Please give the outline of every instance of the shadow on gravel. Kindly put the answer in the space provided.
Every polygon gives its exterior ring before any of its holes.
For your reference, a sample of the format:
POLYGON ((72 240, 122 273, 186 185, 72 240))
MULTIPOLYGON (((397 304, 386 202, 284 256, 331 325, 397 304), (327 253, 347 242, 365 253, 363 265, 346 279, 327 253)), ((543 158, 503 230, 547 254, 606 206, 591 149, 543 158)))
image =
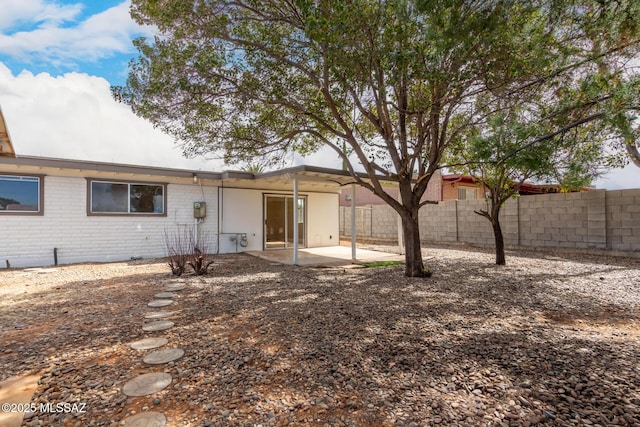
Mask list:
POLYGON ((36 413, 26 419, 23 425, 89 425, 90 420, 99 425, 108 425, 125 405, 126 398, 120 392, 121 385, 131 377, 132 366, 138 357, 132 357, 130 349, 125 344, 143 336, 142 325, 147 302, 158 292, 158 274, 131 274, 114 279, 104 280, 99 279, 70 282, 46 291, 18 295, 0 311, 0 355, 1 377, 8 377, 29 372, 44 371, 32 404, 85 403, 86 412, 81 414, 61 413, 36 413))
MULTIPOLYGON (((310 269, 253 265, 256 280, 246 280, 241 265, 235 277, 230 271, 202 284, 201 300, 194 303, 192 322, 202 333, 193 335, 189 346, 195 349, 191 356, 216 396, 204 418, 237 426, 241 421, 315 424, 392 425, 440 423, 470 425, 580 424, 587 418, 593 423, 632 425, 638 421, 640 370, 637 365, 637 300, 631 304, 602 303, 596 289, 573 289, 562 274, 534 274, 511 271, 498 281, 481 262, 465 262, 463 276, 446 265, 438 265, 435 279, 426 280, 402 278, 402 269, 348 270, 310 269)), ((582 278, 607 272, 597 269, 574 275, 582 278)))
POLYGON ((159 369, 171 373, 175 382, 161 393, 158 407, 174 424, 207 425, 455 425, 637 425, 640 421, 639 306, 637 269, 586 264, 573 271, 555 270, 555 261, 540 260, 535 269, 519 267, 496 268, 469 255, 465 260, 432 260, 437 275, 428 280, 402 277, 403 267, 352 270, 304 268, 278 265, 243 255, 220 257, 211 277, 183 277, 189 287, 176 298, 176 326, 165 333, 173 347, 185 348, 185 356, 177 362, 153 369, 140 363, 140 355, 124 344, 144 336, 140 329, 148 301, 172 278, 167 275, 133 275, 106 282, 77 282, 18 301, 0 314, 2 323, 0 364, 15 367, 11 375, 42 367, 47 371, 35 396, 38 401, 91 399, 93 406, 89 413, 46 419, 58 423, 65 417, 70 425, 105 425, 123 418, 125 410, 153 407, 152 398, 127 400, 120 392, 121 385, 135 374, 159 369), (634 285, 627 302, 618 290, 634 285), (23 325, 16 325, 15 319, 30 319, 23 325))

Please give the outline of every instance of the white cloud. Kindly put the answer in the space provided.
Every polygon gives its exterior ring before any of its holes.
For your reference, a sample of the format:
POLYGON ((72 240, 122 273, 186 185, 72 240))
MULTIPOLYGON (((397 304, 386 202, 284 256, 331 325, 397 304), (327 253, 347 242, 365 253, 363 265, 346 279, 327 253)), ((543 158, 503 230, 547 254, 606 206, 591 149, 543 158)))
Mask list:
MULTIPOLYGON (((0 23, 0 29, 25 20, 37 25, 34 30, 0 34, 0 53, 22 59, 28 58, 40 62, 49 62, 55 65, 67 64, 76 61, 91 61, 121 53, 131 52, 133 48, 131 39, 138 35, 151 35, 150 30, 135 23, 129 15, 130 1, 128 0, 97 14, 91 16, 84 21, 70 25, 61 25, 74 20, 81 10, 82 5, 61 6, 34 0, 29 0, 24 8, 14 6, 14 12, 10 14, 10 18, 1 18, 13 22, 0 23)), ((18 4, 20 0, 10 2, 18 4)))
MULTIPOLYGON (((178 168, 210 170, 219 171, 225 169, 221 162, 211 161, 207 162, 202 159, 185 159, 170 137, 153 128, 151 124, 133 114, 128 106, 115 102, 111 96, 108 82, 103 78, 77 73, 69 73, 62 76, 54 77, 46 73, 34 74, 24 71, 16 76, 0 61, 0 103, 17 154, 50 157, 178 168)), ((630 165, 622 170, 615 170, 596 183, 598 188, 616 189, 623 188, 640 188, 640 168, 630 165)), ((342 163, 330 149, 323 149, 305 158, 297 155, 286 162, 293 164, 311 164, 339 169, 342 163)))
POLYGON ((128 106, 118 103, 112 99, 107 81, 102 78, 72 72, 56 78, 46 73, 34 75, 29 72, 23 72, 16 76, 0 61, 0 103, 17 155, 27 155, 166 167, 209 170, 221 170, 219 162, 206 162, 202 159, 185 159, 170 137, 153 128, 151 124, 133 114, 128 106))
POLYGON ((81 3, 64 5, 43 1, 45 0, 3 0, 2 7, 2 14, 0 14, 0 30, 4 31, 17 25, 21 25, 25 23, 34 23, 44 27, 48 26, 57 25, 63 22, 73 20, 81 12, 83 7, 81 3))

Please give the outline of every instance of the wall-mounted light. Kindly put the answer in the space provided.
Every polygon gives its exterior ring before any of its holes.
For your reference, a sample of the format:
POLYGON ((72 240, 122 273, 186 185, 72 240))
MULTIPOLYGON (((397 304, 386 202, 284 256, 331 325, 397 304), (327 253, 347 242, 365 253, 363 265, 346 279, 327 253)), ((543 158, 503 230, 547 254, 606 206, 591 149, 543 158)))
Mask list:
POLYGON ((192 176, 193 184, 198 184, 199 180, 198 176, 196 175, 198 174, 193 173, 193 178, 192 176))

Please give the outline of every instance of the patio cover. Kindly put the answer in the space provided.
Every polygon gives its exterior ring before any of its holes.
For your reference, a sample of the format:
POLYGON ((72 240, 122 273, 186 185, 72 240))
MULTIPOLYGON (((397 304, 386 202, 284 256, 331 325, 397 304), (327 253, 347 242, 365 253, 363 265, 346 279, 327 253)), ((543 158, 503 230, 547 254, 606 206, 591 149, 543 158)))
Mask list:
MULTIPOLYGON (((288 182, 292 184, 293 195, 294 199, 298 199, 298 190, 299 182, 312 182, 337 185, 341 187, 350 185, 352 189, 351 218, 351 247, 352 261, 356 260, 355 212, 356 196, 356 181, 347 171, 311 166, 300 166, 254 175, 255 181, 286 183, 288 182)), ((293 243, 294 241, 292 265, 299 265, 298 229, 294 227, 293 243)), ((386 186, 391 185, 397 185, 394 179, 390 177, 378 176, 382 184, 386 186)), ((398 231, 399 245, 401 252, 403 247, 400 217, 398 215, 398 231)), ((298 210, 294 208, 293 215, 293 222, 298 223, 298 210)), ((357 173, 358 177, 366 181, 370 181, 365 173, 357 173)))

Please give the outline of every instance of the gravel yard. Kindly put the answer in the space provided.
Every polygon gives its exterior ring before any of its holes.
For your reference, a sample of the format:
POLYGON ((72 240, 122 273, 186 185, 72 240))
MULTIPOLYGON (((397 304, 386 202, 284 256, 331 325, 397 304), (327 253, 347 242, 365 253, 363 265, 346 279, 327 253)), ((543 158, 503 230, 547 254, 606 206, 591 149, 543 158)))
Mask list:
POLYGON ((145 306, 165 286, 176 281, 162 260, 62 266, 51 269, 0 269, 0 380, 34 371, 42 374, 32 403, 86 403, 86 413, 33 413, 24 418, 24 426, 117 426, 126 416, 148 410, 164 413, 170 426, 318 425, 352 426, 429 425, 490 426, 640 425, 640 260, 544 252, 508 252, 506 268, 494 266, 492 252, 467 247, 426 247, 424 253, 435 274, 431 279, 404 278, 403 267, 363 268, 313 268, 278 265, 246 255, 219 255, 213 274, 205 277, 184 276, 186 289, 178 293, 170 307, 174 328, 159 332, 143 332, 144 314, 157 310, 145 306), (146 352, 130 348, 128 342, 155 336, 167 337, 170 346, 185 349, 185 357, 166 365, 147 366, 141 361, 146 352), (174 378, 170 386, 152 396, 127 398, 120 390, 134 376, 149 372, 167 372, 174 378))

